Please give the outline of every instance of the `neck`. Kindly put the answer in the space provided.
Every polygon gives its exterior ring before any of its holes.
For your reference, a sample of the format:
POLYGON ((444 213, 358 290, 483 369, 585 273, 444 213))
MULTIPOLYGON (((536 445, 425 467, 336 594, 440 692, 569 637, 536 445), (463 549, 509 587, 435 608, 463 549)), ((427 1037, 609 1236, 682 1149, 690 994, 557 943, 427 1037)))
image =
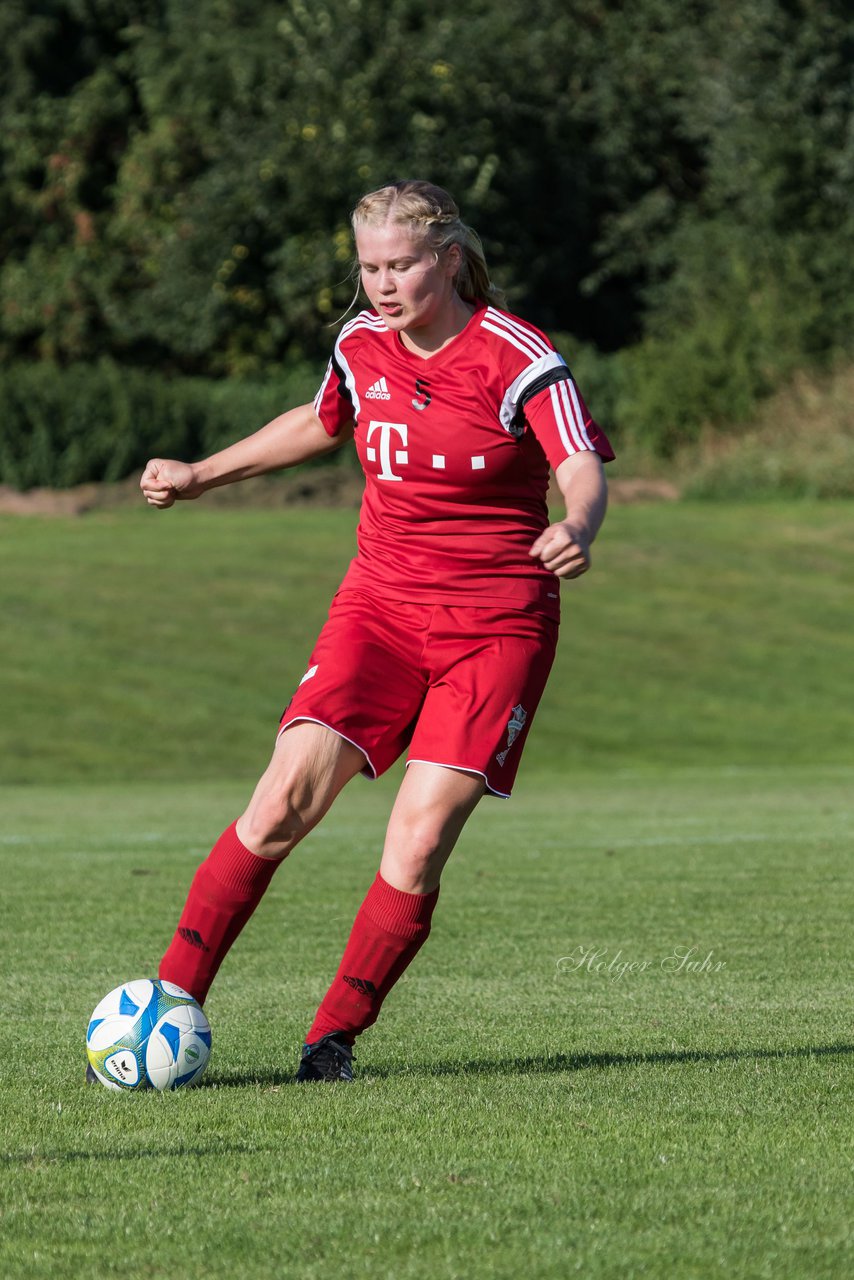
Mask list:
POLYGON ((429 356, 438 352, 456 337, 465 327, 475 310, 474 305, 465 301, 454 291, 447 305, 437 317, 428 324, 411 329, 401 331, 400 338, 406 348, 416 354, 429 356))

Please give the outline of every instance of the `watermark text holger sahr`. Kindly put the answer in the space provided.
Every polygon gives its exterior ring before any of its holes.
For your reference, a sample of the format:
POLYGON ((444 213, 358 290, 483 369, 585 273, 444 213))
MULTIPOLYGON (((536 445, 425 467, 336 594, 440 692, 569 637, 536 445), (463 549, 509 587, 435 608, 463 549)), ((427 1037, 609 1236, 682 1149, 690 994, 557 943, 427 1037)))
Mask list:
POLYGON ((621 948, 612 953, 608 948, 579 944, 571 954, 559 958, 555 964, 559 973, 590 973, 619 980, 629 975, 638 975, 657 969, 668 974, 683 975, 719 973, 726 968, 726 962, 715 958, 712 948, 705 952, 696 946, 675 946, 665 955, 657 959, 628 959, 621 948))

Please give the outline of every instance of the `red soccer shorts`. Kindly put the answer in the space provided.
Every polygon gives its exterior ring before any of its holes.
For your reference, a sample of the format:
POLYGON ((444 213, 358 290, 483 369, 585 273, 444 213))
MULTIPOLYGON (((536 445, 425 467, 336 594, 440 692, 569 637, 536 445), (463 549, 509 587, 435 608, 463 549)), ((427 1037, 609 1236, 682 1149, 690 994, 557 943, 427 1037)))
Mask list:
POLYGON ((552 619, 498 606, 481 607, 390 602, 349 590, 337 593, 303 678, 281 719, 280 731, 299 721, 313 721, 329 727, 364 752, 367 777, 381 776, 408 746, 407 763, 426 762, 482 774, 489 793, 509 797, 525 741, 554 659, 558 626, 552 619))

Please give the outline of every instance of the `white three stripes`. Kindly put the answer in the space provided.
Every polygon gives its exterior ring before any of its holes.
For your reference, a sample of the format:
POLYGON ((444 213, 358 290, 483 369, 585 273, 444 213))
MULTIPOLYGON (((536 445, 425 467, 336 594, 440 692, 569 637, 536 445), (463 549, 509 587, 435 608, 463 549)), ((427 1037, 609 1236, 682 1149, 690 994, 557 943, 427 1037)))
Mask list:
POLYGON ((550 395, 555 419, 562 442, 568 454, 594 449, 585 429, 583 419, 574 385, 571 381, 565 380, 550 386, 550 395))
MULTIPOLYGON (((570 378, 551 385, 550 396, 556 423, 561 440, 568 454, 595 449, 585 428, 583 415, 574 381, 570 378)), ((539 335, 523 326, 513 318, 492 308, 488 308, 482 327, 503 338, 525 354, 535 359, 552 353, 552 349, 539 335)))

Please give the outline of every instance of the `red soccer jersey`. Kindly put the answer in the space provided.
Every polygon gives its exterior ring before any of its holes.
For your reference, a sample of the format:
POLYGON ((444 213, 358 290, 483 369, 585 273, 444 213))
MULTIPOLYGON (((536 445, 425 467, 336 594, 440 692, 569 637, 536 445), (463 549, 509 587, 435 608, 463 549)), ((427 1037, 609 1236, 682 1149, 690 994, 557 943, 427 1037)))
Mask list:
POLYGON ((321 422, 332 437, 349 421, 355 421, 355 444, 367 479, 358 532, 358 550, 342 585, 403 600, 458 604, 502 604, 558 617, 559 580, 529 555, 530 546, 548 524, 547 495, 549 471, 577 451, 594 450, 606 461, 615 456, 606 437, 590 416, 562 357, 539 330, 511 315, 481 304, 463 330, 428 360, 410 352, 374 311, 364 311, 343 327, 314 405, 321 422))

